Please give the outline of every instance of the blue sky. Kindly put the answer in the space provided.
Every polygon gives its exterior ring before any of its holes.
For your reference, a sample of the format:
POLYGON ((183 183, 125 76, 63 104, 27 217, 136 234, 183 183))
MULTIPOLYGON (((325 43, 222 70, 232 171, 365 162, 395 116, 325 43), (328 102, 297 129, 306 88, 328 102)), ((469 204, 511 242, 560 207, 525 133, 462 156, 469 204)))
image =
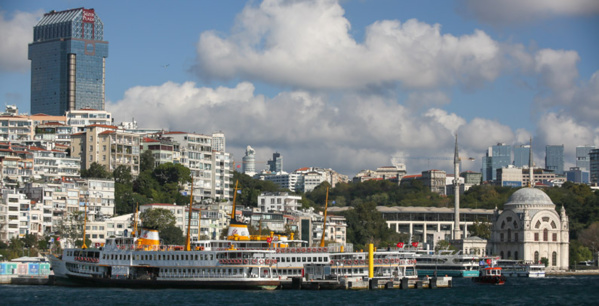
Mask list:
POLYGON ((434 167, 452 172, 451 162, 441 159, 453 155, 453 134, 460 134, 460 155, 476 157, 475 161, 463 165, 466 169, 478 171, 486 148, 497 143, 522 144, 533 136, 536 165, 543 165, 544 147, 548 144, 564 144, 566 148, 566 168, 574 165, 574 146, 589 144, 599 146, 599 51, 599 2, 590 0, 554 1, 535 0, 471 1, 234 1, 9 1, 0 2, 0 40, 7 43, 0 45, 0 99, 6 104, 17 104, 21 112, 29 112, 30 76, 26 45, 32 41, 32 28, 45 12, 81 7, 93 8, 104 24, 104 37, 109 43, 106 76, 107 110, 113 112, 116 122, 136 120, 141 127, 181 130, 206 134, 223 130, 227 138, 227 149, 239 161, 248 145, 256 149, 259 161, 267 161, 275 150, 283 154, 285 171, 308 166, 332 168, 351 177, 360 171, 390 164, 391 157, 399 156, 411 174, 434 167))

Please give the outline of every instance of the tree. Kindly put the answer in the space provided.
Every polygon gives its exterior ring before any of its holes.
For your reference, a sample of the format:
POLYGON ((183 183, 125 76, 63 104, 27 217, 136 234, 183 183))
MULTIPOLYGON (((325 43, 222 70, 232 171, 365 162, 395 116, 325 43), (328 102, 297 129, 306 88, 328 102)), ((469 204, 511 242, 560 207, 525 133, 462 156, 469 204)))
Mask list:
POLYGON ((161 186, 169 183, 183 184, 191 181, 191 175, 190 169, 180 164, 167 163, 157 166, 153 171, 153 176, 161 186))
POLYGON ((155 167, 155 159, 153 155, 151 150, 146 150, 141 154, 140 155, 140 172, 147 171, 145 170, 153 171, 155 167))
POLYGON ((586 229, 580 232, 578 239, 581 244, 588 248, 592 251, 595 252, 599 251, 599 222, 594 222, 586 229))
POLYGON ((570 266, 576 266, 578 262, 584 261, 592 259, 592 254, 590 250, 579 242, 580 241, 573 240, 575 241, 570 241, 569 248, 570 253, 569 256, 570 262, 570 266))
POLYGON ((173 245, 181 245, 186 243, 186 238, 183 234, 183 231, 178 227, 173 224, 166 227, 159 231, 160 238, 162 239, 164 244, 173 245))
POLYGON ((491 233, 491 224, 486 222, 481 222, 477 219, 472 225, 468 227, 469 232, 471 237, 472 236, 476 236, 485 239, 490 239, 491 233))
POLYGON ((113 176, 114 178, 115 184, 118 184, 130 186, 132 185, 133 178, 131 172, 131 168, 128 166, 123 165, 119 165, 113 172, 113 176))
POLYGON ((142 227, 146 228, 158 230, 160 232, 167 227, 174 226, 176 222, 176 219, 174 215, 170 210, 159 208, 152 209, 146 210, 140 214, 140 218, 142 221, 142 227))
POLYGON ((382 246, 387 247, 396 245, 398 241, 406 239, 388 227, 386 222, 383 218, 381 213, 377 210, 375 202, 363 202, 358 204, 352 209, 344 212, 347 223, 347 240, 353 243, 356 249, 365 249, 367 244, 372 243, 377 247, 382 246))
POLYGON ((90 169, 85 169, 81 170, 81 177, 84 178, 94 178, 107 179, 111 178, 111 173, 107 171, 105 167, 102 165, 96 162, 92 162, 89 168, 90 169))
POLYGON ((455 246, 451 245, 452 244, 448 241, 446 240, 439 240, 435 247, 435 251, 445 250, 449 250, 453 253, 457 252, 458 250, 455 246))
POLYGON ((59 237, 64 240, 67 246, 75 246, 77 241, 81 242, 81 238, 83 234, 84 212, 82 211, 76 211, 69 214, 65 217, 61 219, 59 219, 58 224, 56 231, 59 237))

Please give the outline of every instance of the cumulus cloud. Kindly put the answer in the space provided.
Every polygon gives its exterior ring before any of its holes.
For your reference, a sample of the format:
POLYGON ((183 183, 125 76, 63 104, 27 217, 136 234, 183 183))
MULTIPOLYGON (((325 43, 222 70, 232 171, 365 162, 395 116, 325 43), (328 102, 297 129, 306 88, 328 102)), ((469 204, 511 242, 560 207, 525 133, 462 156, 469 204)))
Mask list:
POLYGON ((494 79, 499 75, 501 68, 501 57, 499 44, 482 31, 476 30, 471 34, 459 36, 441 33, 441 26, 437 24, 432 25, 413 19, 403 22, 396 20, 377 21, 366 28, 364 42, 357 42, 350 34, 351 23, 344 17, 344 11, 337 1, 284 1, 266 0, 258 6, 247 6, 238 17, 236 25, 229 36, 211 31, 203 32, 197 45, 197 62, 193 69, 203 79, 230 79, 239 78, 262 81, 292 88, 319 89, 360 89, 376 87, 400 86, 406 89, 426 89, 457 85, 467 88, 474 88, 494 79))
POLYGON ((502 26, 525 23, 530 21, 563 16, 577 16, 594 15, 599 14, 599 2, 592 0, 528 0, 524 1, 520 0, 461 0, 459 2, 458 11, 466 16, 474 18, 481 22, 497 26, 502 26))
POLYGON ((406 159, 408 170, 418 172, 428 167, 451 169, 451 163, 446 160, 427 161, 413 157, 451 157, 453 153, 453 133, 458 130, 463 134, 461 147, 464 152, 481 152, 481 145, 495 140, 510 141, 507 137, 513 136, 509 129, 495 122, 479 119, 469 123, 455 114, 438 109, 432 109, 420 114, 398 104, 393 100, 375 96, 366 97, 349 94, 342 97, 342 106, 332 102, 330 96, 302 91, 283 92, 272 98, 256 95, 253 83, 243 82, 234 87, 197 87, 192 81, 181 84, 168 82, 159 86, 135 87, 127 91, 123 99, 115 103, 108 103, 107 110, 113 113, 116 121, 129 121, 134 116, 140 126, 205 133, 222 130, 227 138, 227 150, 234 154, 237 161, 242 157, 246 146, 250 145, 257 150, 259 159, 266 160, 275 150, 283 154, 287 172, 306 166, 330 167, 345 174, 352 175, 365 168, 373 169, 391 163, 391 157, 400 151, 410 153, 411 158, 406 159), (478 132, 471 134, 485 141, 468 140, 471 136, 462 128, 469 125, 478 132))
POLYGON ((0 72, 24 72, 28 70, 30 66, 27 56, 28 52, 28 45, 33 39, 33 34, 32 29, 42 15, 41 11, 33 13, 16 11, 13 15, 7 17, 5 11, 0 11, 0 44, 0 72))

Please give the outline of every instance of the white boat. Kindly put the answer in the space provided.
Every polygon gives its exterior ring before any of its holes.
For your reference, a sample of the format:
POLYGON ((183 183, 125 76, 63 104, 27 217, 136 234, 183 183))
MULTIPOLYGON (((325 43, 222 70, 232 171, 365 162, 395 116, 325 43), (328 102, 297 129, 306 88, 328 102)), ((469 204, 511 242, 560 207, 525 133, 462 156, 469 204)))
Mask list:
POLYGON ((275 251, 263 250, 193 250, 185 251, 183 246, 165 246, 159 244, 158 232, 154 230, 142 230, 140 237, 120 238, 109 238, 103 247, 98 249, 86 248, 65 249, 60 257, 50 256, 51 266, 58 284, 65 284, 143 288, 162 288, 166 287, 181 288, 255 289, 276 289, 281 285, 276 268, 277 262, 269 259, 275 251))
POLYGON ((527 262, 516 260, 499 259, 501 260, 497 260, 497 266, 502 267, 503 275, 507 277, 521 277, 540 278, 545 277, 545 264, 540 263, 527 262))

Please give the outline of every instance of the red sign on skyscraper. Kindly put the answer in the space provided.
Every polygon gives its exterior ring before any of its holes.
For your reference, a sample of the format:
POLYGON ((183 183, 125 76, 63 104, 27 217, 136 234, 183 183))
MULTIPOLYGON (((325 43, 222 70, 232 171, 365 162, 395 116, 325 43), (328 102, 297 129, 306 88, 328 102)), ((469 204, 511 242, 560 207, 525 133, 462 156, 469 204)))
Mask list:
POLYGON ((83 9, 82 12, 82 22, 87 23, 94 23, 95 21, 95 13, 93 9, 83 9))

